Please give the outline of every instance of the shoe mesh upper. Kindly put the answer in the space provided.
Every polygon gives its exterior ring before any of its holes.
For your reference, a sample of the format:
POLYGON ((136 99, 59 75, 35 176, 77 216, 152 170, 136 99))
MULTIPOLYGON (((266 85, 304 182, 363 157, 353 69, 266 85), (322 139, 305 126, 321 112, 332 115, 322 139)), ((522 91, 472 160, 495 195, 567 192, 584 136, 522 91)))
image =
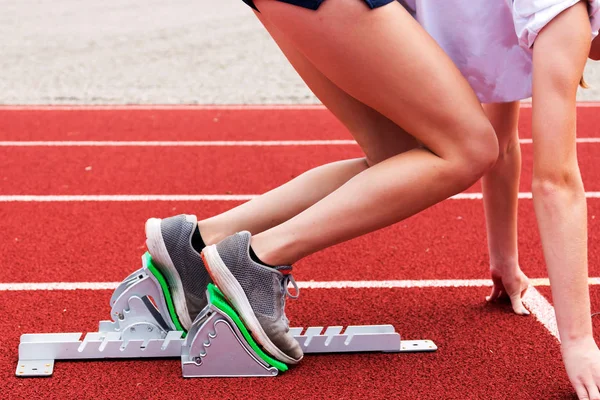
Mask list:
POLYGON ((221 259, 242 287, 255 315, 264 331, 274 345, 294 360, 300 360, 303 355, 301 347, 289 331, 289 322, 285 314, 285 299, 288 294, 287 286, 289 282, 294 282, 290 275, 283 275, 279 270, 291 271, 291 266, 275 268, 268 267, 254 262, 249 255, 249 248, 251 236, 249 232, 241 232, 227 238, 217 245, 217 251, 221 259))
POLYGON ((217 250, 222 260, 238 281, 246 294, 254 312, 272 318, 276 318, 276 301, 280 300, 281 294, 281 279, 280 274, 273 269, 262 266, 252 261, 248 254, 250 234, 246 232, 242 232, 229 237, 224 240, 217 245, 217 250))
POLYGON ((179 215, 161 220, 161 230, 164 242, 168 252, 175 267, 179 274, 183 287, 189 312, 193 320, 196 316, 204 307, 207 303, 206 296, 206 289, 211 280, 200 255, 191 245, 191 237, 196 227, 194 223, 187 221, 185 215, 179 215))

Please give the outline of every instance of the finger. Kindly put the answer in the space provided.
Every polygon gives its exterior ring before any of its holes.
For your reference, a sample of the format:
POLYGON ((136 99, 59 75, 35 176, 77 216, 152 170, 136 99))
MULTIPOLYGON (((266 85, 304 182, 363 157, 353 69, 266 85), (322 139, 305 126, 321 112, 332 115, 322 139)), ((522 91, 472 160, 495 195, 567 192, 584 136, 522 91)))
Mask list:
POLYGON ((511 302, 513 310, 516 314, 521 315, 530 315, 530 312, 526 309, 522 303, 521 295, 522 294, 518 293, 511 296, 510 297, 511 302))
POLYGON ((498 287, 498 285, 494 284, 492 288, 492 291, 490 295, 486 297, 486 301, 491 302, 496 301, 500 293, 500 291, 498 287))
POLYGON ((595 398, 591 396, 591 393, 595 393, 595 395, 599 397, 596 398, 600 399, 600 377, 596 376, 594 376, 596 377, 592 380, 596 382, 592 382, 593 387, 595 390, 595 392, 589 392, 588 390, 588 394, 590 394, 591 399, 595 398))
POLYGON ((600 393, 596 384, 593 380, 590 380, 586 385, 588 396, 590 400, 600 400, 600 393))
POLYGON ((580 382, 576 382, 578 383, 573 383, 573 386, 576 392, 578 400, 589 400, 589 398, 587 390, 585 386, 580 382))
POLYGON ((596 384, 593 379, 589 378, 591 379, 585 380, 585 389, 587 393, 588 398, 591 400, 600 400, 600 393, 596 384))

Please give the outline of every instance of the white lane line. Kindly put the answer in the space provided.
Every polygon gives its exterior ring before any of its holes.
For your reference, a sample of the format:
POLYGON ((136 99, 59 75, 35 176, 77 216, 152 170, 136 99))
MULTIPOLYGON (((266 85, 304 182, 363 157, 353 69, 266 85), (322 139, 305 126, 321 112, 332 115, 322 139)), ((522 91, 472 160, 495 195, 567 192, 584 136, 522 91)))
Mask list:
MULTIPOLYGON (((576 142, 580 144, 589 144, 600 143, 600 138, 578 138, 577 137, 576 142)), ((533 140, 531 138, 527 138, 525 139, 520 139, 520 143, 523 144, 532 144, 533 140)))
POLYGON ((56 282, 38 283, 32 282, 30 283, 26 282, 24 283, 0 283, 0 291, 48 291, 71 290, 114 290, 121 282, 56 282))
POLYGON ((528 290, 523 299, 523 303, 531 312, 535 317, 550 333, 553 336, 560 342, 558 327, 554 308, 548 301, 536 288, 532 286, 528 290))
MULTIPOLYGON (((600 107, 600 102, 594 101, 581 101, 577 102, 577 107, 580 108, 596 108, 600 107)), ((531 109, 532 107, 532 103, 530 100, 526 100, 521 102, 520 107, 522 108, 526 108, 531 109)))
POLYGON ((120 202, 139 201, 143 202, 150 201, 247 201, 259 195, 0 195, 0 202, 120 202))
POLYGON ((298 282, 299 288, 316 289, 337 289, 356 288, 360 289, 365 288, 424 288, 447 287, 483 287, 492 286, 492 281, 485 279, 474 279, 470 280, 393 280, 371 281, 326 281, 322 282, 310 281, 304 281, 298 282))
MULTIPOLYGON (((361 289, 394 288, 440 288, 457 287, 492 287, 492 281, 488 279, 473 279, 459 280, 452 279, 448 280, 391 280, 369 281, 303 281, 297 282, 299 288, 308 289, 346 289, 350 288, 361 289)), ((0 291, 45 291, 68 290, 106 290, 115 289, 121 282, 20 282, 18 283, 0 283, 0 291)), ((528 295, 527 299, 531 304, 540 306, 538 297, 542 295, 534 289, 528 295)), ((533 286, 546 287, 550 284, 548 278, 536 278, 530 280, 533 286)), ((589 285, 600 285, 600 277, 589 278, 589 285)))
MULTIPOLYGON (((182 194, 139 194, 137 195, 0 195, 0 203, 7 202, 137 202, 160 201, 246 201, 260 196, 255 194, 228 195, 192 194, 188 195, 182 194)), ((479 200, 483 199, 483 194, 478 191, 473 193, 462 193, 451 197, 450 200, 479 200)), ((522 192, 518 194, 518 199, 533 199, 532 192, 522 192)), ((586 192, 586 198, 591 199, 596 199, 600 198, 600 192, 586 192)))
MULTIPOLYGON (((183 110, 234 110, 232 111, 256 110, 327 110, 322 104, 244 104, 202 105, 170 104, 125 105, 88 105, 67 104, 63 105, 0 105, 0 111, 40 111, 87 110, 91 111, 100 110, 128 111, 129 110, 168 110, 172 111, 183 110)), ((583 108, 596 108, 600 107, 600 102, 584 101, 577 103, 577 106, 583 108)), ((521 108, 531 108, 531 102, 521 102, 521 108)))
POLYGON ((269 110, 290 110, 294 111, 301 110, 327 110, 322 104, 255 104, 211 105, 159 104, 137 105, 139 104, 125 105, 75 105, 0 105, 0 111, 73 111, 71 110, 90 111, 104 110, 111 111, 121 111, 140 110, 144 111, 161 110, 171 111, 190 110, 240 111, 269 110))
POLYGON ((353 140, 286 140, 270 141, 265 141, 0 141, 0 147, 263 147, 286 146, 327 146, 356 145, 357 143, 353 140))
MULTIPOLYGON (((264 140, 242 141, 228 140, 230 141, 0 141, 0 147, 274 147, 297 146, 341 146, 358 145, 354 140, 331 139, 333 140, 264 140)), ((595 144, 600 143, 600 138, 578 138, 576 143, 583 144, 595 144)), ((532 139, 520 139, 520 144, 532 144, 532 139)))
MULTIPOLYGON (((393 280, 371 281, 326 281, 322 282, 308 281, 298 282, 299 288, 322 289, 366 288, 425 288, 448 287, 492 287, 492 281, 488 279, 472 279, 458 280, 454 279, 452 280, 393 280)), ((550 286, 549 278, 531 278, 530 283, 534 286, 550 286)), ((589 278, 590 285, 596 284, 600 284, 600 278, 589 278)))

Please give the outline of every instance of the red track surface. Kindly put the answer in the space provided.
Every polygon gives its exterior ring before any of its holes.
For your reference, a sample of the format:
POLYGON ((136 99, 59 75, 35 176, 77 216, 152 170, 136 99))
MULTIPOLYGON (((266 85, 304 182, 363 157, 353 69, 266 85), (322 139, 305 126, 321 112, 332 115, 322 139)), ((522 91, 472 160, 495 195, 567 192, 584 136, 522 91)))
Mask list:
MULTIPOLYGON (((299 140, 320 139, 352 139, 340 123, 325 109, 296 109, 280 110, 232 109, 220 108, 156 109, 128 109, 85 108, 70 110, 58 108, 45 111, 24 108, 19 110, 0 107, 0 120, 4 121, 0 129, 1 140, 205 140, 270 140, 295 139, 299 140)), ((597 107, 581 107, 578 111, 578 131, 588 137, 600 137, 600 117, 597 107)), ((521 113, 520 134, 522 138, 531 138, 531 108, 524 107, 521 113)))
MULTIPOLYGON (((150 216, 164 217, 178 213, 195 213, 200 219, 225 210, 237 203, 225 202, 116 202, 92 203, 28 203, 0 204, 0 231, 4 233, 0 246, 0 268, 11 281, 37 282, 50 281, 119 281, 140 264, 140 256, 144 249, 144 222, 150 216)), ((487 279, 487 245, 484 238, 485 227, 481 201, 453 200, 438 205, 402 223, 326 250, 303 260, 297 264, 295 275, 299 280, 379 280, 402 279, 487 279)), ((532 277, 546 277, 531 200, 522 200, 520 206, 520 254, 522 267, 532 277)), ((590 213, 590 268, 592 276, 600 276, 600 199, 591 199, 589 203, 590 213)))
POLYGON ((183 380, 178 361, 56 362, 54 378, 46 379, 20 379, 13 377, 16 364, 15 353, 20 332, 95 330, 97 321, 107 316, 100 306, 107 302, 111 292, 63 292, 3 294, 0 311, 9 315, 17 304, 36 304, 35 312, 18 316, 18 329, 13 318, 3 320, 0 327, 9 336, 0 344, 1 376, 8 385, 9 392, 21 397, 44 393, 53 393, 71 396, 83 392, 87 398, 173 398, 177 397, 226 398, 300 398, 345 399, 385 398, 425 399, 558 398, 571 392, 561 364, 558 345, 533 318, 520 318, 511 315, 506 307, 488 307, 481 300, 487 289, 435 289, 321 290, 306 290, 301 301, 289 302, 289 317, 297 325, 337 324, 393 322, 406 338, 431 338, 441 348, 434 354, 307 356, 303 363, 280 377, 272 379, 183 380))
MULTIPOLYGON (((177 360, 106 362, 57 362, 53 378, 28 380, 14 378, 19 334, 29 332, 94 331, 99 320, 108 318, 110 291, 0 291, 0 330, 4 336, 0 344, 0 379, 4 382, 3 397, 12 398, 122 398, 198 398, 378 398, 527 399, 572 398, 573 394, 561 363, 558 343, 536 319, 512 316, 507 305, 485 306, 483 299, 490 288, 363 289, 304 289, 300 301, 290 301, 288 313, 294 326, 393 323, 406 339, 431 338, 440 346, 436 354, 307 356, 304 363, 276 379, 183 380, 177 360)), ((304 147, 152 148, 0 147, 0 195, 117 194, 253 194, 263 192, 320 163, 361 155, 356 146, 308 146, 304 147)), ((183 212, 205 217, 235 206, 236 202, 98 202, 0 203, 0 267, 4 272, 2 282, 118 281, 139 266, 139 257, 144 251, 143 223, 150 216, 162 217, 183 212)), ((0 140, 267 140, 350 139, 338 123, 324 110, 168 110, 0 110, 0 140)), ((296 278, 300 281, 369 280, 488 279, 484 221, 480 200, 450 200, 392 227, 327 250, 297 263, 296 278)), ((546 277, 531 201, 520 200, 520 253, 522 266, 531 277, 546 277)), ((600 144, 579 144, 579 156, 587 191, 600 191, 600 173, 594 166, 600 144)), ((600 251, 598 247, 600 199, 589 199, 590 275, 600 277, 600 251)), ((600 114, 596 108, 586 107, 579 110, 579 137, 600 137, 600 114)), ((531 168, 531 144, 523 145, 524 161, 522 191, 529 191, 531 168)), ((521 137, 530 137, 530 109, 522 110, 521 137)), ((600 311, 600 288, 592 287, 593 310, 600 311)), ((548 287, 538 290, 550 299, 548 287)))
MULTIPOLYGON (((58 195, 79 194, 195 194, 260 194, 284 183, 308 169, 338 160, 363 156, 357 145, 337 146, 255 147, 203 147, 199 148, 147 147, 6 147, 0 148, 0 193, 39 195, 49 193, 58 195)), ((596 166, 597 155, 600 148, 600 143, 579 144, 578 153, 583 178, 587 191, 600 191, 600 170, 596 166)), ((528 192, 531 188, 532 160, 532 145, 524 144, 522 148, 523 156, 523 167, 520 191, 528 192)), ((468 191, 481 192, 481 186, 477 184, 468 191)))

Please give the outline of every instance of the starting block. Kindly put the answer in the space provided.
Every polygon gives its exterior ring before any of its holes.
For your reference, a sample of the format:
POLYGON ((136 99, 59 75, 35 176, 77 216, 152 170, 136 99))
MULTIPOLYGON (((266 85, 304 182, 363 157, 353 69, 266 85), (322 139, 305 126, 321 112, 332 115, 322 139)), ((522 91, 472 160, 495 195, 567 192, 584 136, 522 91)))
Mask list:
MULTIPOLYGON (((183 377, 229 377, 274 376, 289 369, 287 365, 269 356, 254 340, 235 311, 229 304, 217 287, 211 284, 207 289, 208 305, 194 321, 189 331, 185 332, 178 320, 166 281, 160 272, 153 264, 149 252, 142 256, 142 268, 129 275, 115 290, 110 300, 111 321, 100 321, 98 332, 87 333, 81 340, 82 333, 60 333, 22 334, 19 347, 19 360, 15 374, 20 377, 44 377, 53 375, 55 360, 162 358, 180 358, 183 377)), ((374 352, 431 352, 437 350, 437 346, 430 340, 403 341, 392 325, 370 325, 366 326, 330 327, 289 328, 291 332, 306 354, 317 353, 374 352)))

